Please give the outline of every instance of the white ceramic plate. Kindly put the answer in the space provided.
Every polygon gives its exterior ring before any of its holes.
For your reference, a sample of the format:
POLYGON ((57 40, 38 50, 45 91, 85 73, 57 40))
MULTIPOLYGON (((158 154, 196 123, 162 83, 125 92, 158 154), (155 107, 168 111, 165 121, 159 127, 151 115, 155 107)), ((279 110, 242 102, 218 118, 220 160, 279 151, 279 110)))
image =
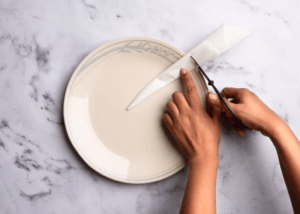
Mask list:
MULTIPOLYGON (((95 170, 105 176, 114 180, 127 183, 148 183, 163 179, 176 173, 185 166, 185 161, 173 146, 163 124, 162 119, 167 101, 171 99, 171 94, 177 90, 181 90, 181 83, 177 80, 153 95, 131 110, 127 111, 126 108, 141 89, 159 74, 182 57, 184 53, 176 47, 157 39, 145 37, 127 37, 108 42, 93 51, 82 61, 73 74, 70 80, 66 91, 64 103, 64 116, 67 132, 74 147, 87 164, 95 170)), ((205 96, 207 88, 202 76, 196 78, 199 96, 202 100, 202 104, 205 105, 205 96)))

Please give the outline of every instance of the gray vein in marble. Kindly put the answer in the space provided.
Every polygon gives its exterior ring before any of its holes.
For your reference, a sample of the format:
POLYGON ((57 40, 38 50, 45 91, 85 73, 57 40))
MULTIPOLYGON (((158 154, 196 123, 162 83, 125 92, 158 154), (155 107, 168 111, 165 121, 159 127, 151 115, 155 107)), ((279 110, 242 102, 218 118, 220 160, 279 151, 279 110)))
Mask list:
POLYGON ((41 20, 41 18, 37 16, 33 15, 29 15, 33 18, 36 19, 41 20))
POLYGON ((29 45, 22 44, 18 44, 16 41, 16 39, 12 39, 12 43, 13 43, 17 51, 17 55, 18 54, 24 57, 29 57, 32 52, 32 47, 29 45))
POLYGON ((174 37, 172 35, 167 29, 163 28, 161 28, 160 31, 161 36, 163 37, 167 37, 169 40, 170 41, 174 41, 174 37))
POLYGON ((47 185, 47 186, 52 187, 53 185, 53 184, 49 177, 45 176, 47 177, 44 177, 41 181, 45 182, 47 185))
POLYGON ((0 68, 0 72, 5 69, 6 69, 7 65, 5 63, 1 63, 0 68))
POLYGON ((244 69, 243 67, 236 67, 225 61, 216 62, 215 60, 212 60, 201 66, 205 71, 210 72, 215 72, 224 71, 232 73, 246 74, 250 74, 253 73, 249 71, 244 69))
POLYGON ((3 141, 0 139, 0 147, 1 147, 7 152, 9 151, 7 150, 5 145, 3 141))
POLYGON ((2 33, 2 35, 0 37, 0 41, 2 40, 6 40, 10 41, 13 45, 15 49, 17 54, 23 57, 29 57, 32 52, 32 47, 30 45, 24 44, 19 44, 18 41, 18 37, 14 37, 7 33, 2 33))
POLYGON ((288 125, 289 121, 289 117, 287 113, 285 113, 283 117, 283 119, 288 125))
POLYGON ((42 96, 45 102, 44 107, 44 109, 48 111, 52 109, 51 108, 55 106, 55 102, 54 100, 48 92, 45 92, 42 96))
POLYGON ((38 162, 32 159, 27 157, 28 154, 32 154, 33 152, 33 151, 29 149, 25 149, 23 152, 23 153, 19 158, 19 155, 18 154, 15 158, 15 163, 17 166, 26 167, 24 168, 28 171, 30 171, 31 168, 37 170, 39 170, 43 168, 40 164, 36 163, 38 162))
POLYGON ((49 72, 49 59, 50 49, 48 48, 42 48, 35 40, 35 54, 37 63, 39 70, 44 72, 47 73, 49 72))
POLYGON ((239 1, 243 4, 249 8, 251 8, 249 9, 255 12, 259 11, 259 8, 256 6, 254 6, 247 1, 245 0, 236 0, 239 1))
POLYGON ((86 0, 81 0, 81 1, 84 5, 86 9, 89 14, 89 16, 91 19, 95 19, 99 11, 98 10, 96 6, 88 3, 87 2, 86 0))
MULTIPOLYGON (((15 134, 15 135, 23 140, 23 142, 29 143, 31 145, 35 147, 41 152, 45 154, 46 154, 45 150, 44 150, 37 144, 33 142, 24 135, 22 134, 20 134, 11 129, 8 125, 7 127, 10 131, 11 130, 12 133, 15 134)), ((22 143, 19 145, 23 145, 22 143)))
POLYGON ((47 166, 47 170, 56 174, 61 174, 68 171, 76 169, 65 159, 57 159, 51 158, 46 160, 47 166))
POLYGON ((47 192, 42 192, 30 195, 28 194, 23 193, 25 192, 20 191, 20 196, 21 196, 29 200, 30 201, 34 201, 41 198, 45 197, 51 194, 53 192, 50 190, 47 192))
MULTIPOLYGON (((18 145, 23 148, 23 151, 20 155, 17 151, 13 160, 14 165, 19 169, 25 171, 28 175, 35 171, 40 171, 43 173, 52 173, 56 175, 61 175, 69 172, 76 169, 69 161, 65 159, 57 159, 52 157, 43 149, 38 145, 34 143, 24 135, 18 133, 12 129, 7 120, 3 119, 0 124, 0 129, 2 133, 6 133, 5 136, 10 139, 18 145), (40 160, 36 159, 36 155, 40 155, 44 155, 44 160, 40 160), (19 139, 12 138, 11 134, 14 134, 19 139), (8 130, 11 133, 7 133, 8 130), (21 142, 18 141, 21 140, 21 142)), ((47 197, 51 194, 52 190, 45 192, 44 191, 31 194, 27 194, 24 190, 20 190, 20 196, 25 198, 31 201, 36 201, 41 198, 47 197)), ((53 183, 48 176, 44 176, 44 177, 41 181, 49 187, 53 187, 53 183)), ((33 182, 27 179, 28 184, 33 182)), ((7 151, 6 146, 2 147, 7 151)), ((3 145, 5 144, 0 144, 0 146, 3 145)))
POLYGON ((256 12, 263 12, 263 16, 264 15, 270 17, 275 17, 283 23, 287 25, 288 26, 290 25, 289 21, 281 14, 277 11, 273 13, 269 12, 264 12, 262 11, 260 7, 252 5, 252 4, 245 0, 235 0, 240 2, 244 5, 250 9, 251 11, 256 12))
POLYGON ((52 124, 64 126, 64 122, 63 118, 59 119, 61 120, 55 121, 49 118, 47 118, 47 121, 51 122, 52 124))
POLYGON ((31 78, 30 82, 29 83, 30 87, 31 86, 33 90, 34 91, 30 93, 30 96, 36 101, 38 101, 38 89, 36 85, 35 86, 35 82, 39 80, 39 76, 37 75, 33 75, 31 78))

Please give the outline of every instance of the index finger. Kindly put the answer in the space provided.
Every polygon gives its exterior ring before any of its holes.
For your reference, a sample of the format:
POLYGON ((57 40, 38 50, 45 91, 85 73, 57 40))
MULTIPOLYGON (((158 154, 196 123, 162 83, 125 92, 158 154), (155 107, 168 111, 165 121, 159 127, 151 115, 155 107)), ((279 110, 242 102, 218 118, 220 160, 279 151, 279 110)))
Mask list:
POLYGON ((223 89, 221 93, 224 97, 225 95, 225 98, 230 98, 239 99, 239 89, 237 88, 231 88, 227 87, 223 89))
POLYGON ((180 71, 181 75, 181 78, 186 90, 187 96, 187 100, 189 104, 192 108, 201 108, 202 106, 199 96, 197 92, 197 90, 190 73, 186 68, 182 68, 180 71))

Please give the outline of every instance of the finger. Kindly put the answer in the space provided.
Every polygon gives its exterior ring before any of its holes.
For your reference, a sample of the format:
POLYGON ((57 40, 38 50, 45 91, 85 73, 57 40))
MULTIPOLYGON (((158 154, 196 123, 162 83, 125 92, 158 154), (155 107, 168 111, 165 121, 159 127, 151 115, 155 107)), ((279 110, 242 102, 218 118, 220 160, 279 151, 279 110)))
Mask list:
POLYGON ((173 93, 172 96, 173 101, 176 105, 180 113, 181 112, 182 112, 187 109, 190 108, 188 103, 186 99, 182 93, 178 91, 177 91, 173 93))
POLYGON ((239 136, 243 137, 245 133, 245 131, 247 128, 243 123, 237 122, 235 121, 233 125, 234 129, 235 129, 239 136))
MULTIPOLYGON (((228 109, 226 105, 221 101, 217 94, 210 92, 208 94, 207 101, 210 105, 219 107, 220 108, 222 112, 227 113, 227 111, 229 116, 231 113, 228 109)), ((231 102, 224 98, 225 102, 227 102, 227 103, 234 112, 237 108, 237 105, 231 102)))
POLYGON ((170 113, 165 113, 163 117, 163 120, 169 131, 172 132, 173 128, 173 121, 170 115, 168 114, 170 113))
POLYGON ((242 137, 244 136, 245 132, 243 129, 239 128, 235 128, 236 131, 239 136, 242 137))
POLYGON ((212 106, 218 107, 220 108, 222 112, 226 112, 226 108, 227 109, 223 102, 220 100, 217 94, 210 92, 209 92, 207 96, 207 103, 212 106))
MULTIPOLYGON (((207 98, 207 103, 210 105, 215 106, 219 106, 221 111, 225 117, 227 121, 229 121, 236 124, 237 120, 233 114, 232 114, 222 101, 221 103, 221 101, 217 95, 211 92, 209 92, 207 98)), ((239 108, 238 104, 232 103, 233 102, 226 100, 228 99, 224 99, 236 115, 239 116, 239 108)), ((238 134, 241 135, 239 134, 243 135, 243 133, 239 131, 238 134)))
POLYGON ((202 108, 201 102, 199 97, 197 91, 196 87, 193 81, 190 73, 186 68, 182 68, 180 71, 181 75, 181 79, 185 87, 187 95, 187 100, 189 105, 193 108, 202 108))
MULTIPOLYGON (((224 107, 224 109, 222 109, 222 112, 226 119, 231 122, 233 123, 237 122, 236 118, 235 117, 229 110, 227 107, 224 107)), ((235 113, 237 112, 233 110, 235 113)))
POLYGON ((268 134, 266 132, 262 131, 260 131, 262 135, 263 133, 263 135, 268 137, 268 134))
POLYGON ((209 99, 218 99, 217 95, 214 94, 210 92, 211 93, 208 93, 206 98, 207 100, 207 105, 208 113, 212 119, 214 123, 218 126, 220 126, 221 121, 220 120, 220 107, 218 106, 211 105, 210 101, 209 103, 208 100, 209 99))
POLYGON ((223 89, 221 93, 225 98, 232 98, 238 101, 240 97, 240 90, 242 89, 236 88, 227 88, 227 87, 223 89))
POLYGON ((170 101, 168 102, 166 107, 168 112, 172 118, 173 120, 179 115, 179 111, 176 105, 173 101, 170 101))
POLYGON ((207 94, 207 103, 211 106, 213 106, 221 108, 222 106, 222 104, 217 94, 210 92, 207 94))

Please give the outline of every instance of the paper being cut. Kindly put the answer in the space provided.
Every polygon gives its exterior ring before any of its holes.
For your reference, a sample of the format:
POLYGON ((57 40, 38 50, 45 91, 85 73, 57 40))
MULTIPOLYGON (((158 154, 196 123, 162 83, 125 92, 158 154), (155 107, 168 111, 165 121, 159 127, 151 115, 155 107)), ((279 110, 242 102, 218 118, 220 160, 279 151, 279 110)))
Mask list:
POLYGON ((195 68, 195 64, 191 61, 190 56, 193 56, 200 65, 201 65, 218 56, 238 43, 251 36, 251 32, 244 28, 223 24, 218 28, 211 34, 201 43, 162 73, 158 76, 142 89, 128 107, 127 110, 132 108, 150 96, 154 93, 167 85, 176 79, 180 77, 180 68, 186 67, 188 70, 192 70, 195 68))

